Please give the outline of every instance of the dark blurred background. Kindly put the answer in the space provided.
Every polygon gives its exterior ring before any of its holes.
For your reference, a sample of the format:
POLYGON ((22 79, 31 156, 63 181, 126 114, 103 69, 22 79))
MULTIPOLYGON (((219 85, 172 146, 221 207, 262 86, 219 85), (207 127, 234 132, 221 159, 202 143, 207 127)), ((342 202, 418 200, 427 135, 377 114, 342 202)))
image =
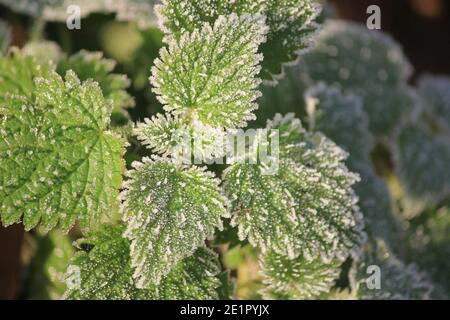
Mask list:
MULTIPOLYGON (((381 24, 382 30, 389 33, 402 45, 407 56, 415 68, 415 75, 425 72, 441 74, 450 74, 450 1, 445 0, 330 0, 339 18, 357 21, 364 23, 369 15, 365 12, 369 5, 378 5, 381 9, 381 24)), ((126 26, 115 23, 113 15, 101 15, 95 14, 83 20, 83 30, 68 31, 64 24, 48 23, 45 31, 49 39, 59 42, 65 52, 72 53, 83 48, 94 51, 105 51, 105 55, 121 62, 117 71, 127 73, 133 82, 129 92, 136 97, 137 108, 131 111, 134 118, 153 112, 152 107, 155 103, 149 91, 147 80, 151 63, 156 56, 161 42, 160 35, 152 30, 136 34, 133 30, 128 35, 126 26), (114 38, 113 44, 104 42, 108 35, 114 38), (121 55, 114 50, 114 45, 122 48, 121 55), (135 47, 130 49, 130 55, 126 50, 134 40, 135 47)), ((24 234, 22 226, 17 225, 6 228, 0 227, 0 299, 14 299, 20 295, 20 281, 23 277, 20 265, 24 234)), ((33 23, 31 18, 16 14, 0 5, 0 17, 10 23, 13 33, 12 44, 21 47, 27 42, 29 29, 33 23)))

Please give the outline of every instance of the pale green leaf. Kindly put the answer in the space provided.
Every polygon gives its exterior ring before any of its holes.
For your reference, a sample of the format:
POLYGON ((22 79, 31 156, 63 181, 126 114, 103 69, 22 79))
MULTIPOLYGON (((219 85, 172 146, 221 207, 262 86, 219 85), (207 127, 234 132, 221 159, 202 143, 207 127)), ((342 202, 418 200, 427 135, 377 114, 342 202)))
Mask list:
POLYGON ((7 93, 12 94, 19 94, 31 99, 33 95, 34 85, 34 79, 37 77, 48 77, 49 72, 52 68, 52 66, 45 64, 39 64, 35 58, 30 56, 27 56, 20 52, 17 48, 13 48, 11 54, 7 56, 0 56, 0 103, 4 103, 7 93))
POLYGON ((318 297, 321 293, 328 292, 334 284, 340 273, 340 266, 342 262, 338 261, 333 261, 325 263, 319 259, 310 261, 301 256, 292 260, 285 256, 277 254, 269 250, 267 253, 262 255, 260 262, 262 271, 264 277, 263 282, 266 286, 261 292, 264 298, 269 299, 277 298, 277 295, 281 295, 288 299, 310 299, 318 297))
POLYGON ((76 254, 69 267, 66 279, 69 288, 65 295, 66 299, 125 300, 178 300, 195 299, 202 300, 219 298, 216 290, 220 285, 220 281, 217 277, 220 272, 220 266, 216 254, 206 248, 199 248, 192 256, 188 257, 176 264, 168 274, 158 285, 150 284, 148 289, 140 289, 135 286, 133 278, 133 270, 130 260, 130 244, 128 240, 122 237, 125 227, 120 225, 106 225, 98 232, 77 242, 79 248, 87 251, 80 251, 76 254))
POLYGON ((319 256, 326 262, 334 258, 345 259, 351 251, 357 247, 361 239, 362 216, 356 203, 357 199, 351 187, 358 180, 358 176, 348 171, 343 162, 347 156, 345 152, 321 134, 311 134, 305 131, 298 120, 277 115, 274 120, 268 122, 268 129, 278 129, 280 138, 279 169, 273 174, 266 174, 261 163, 253 164, 248 161, 241 161, 228 168, 224 173, 225 191, 232 204, 233 225, 238 225, 240 239, 248 238, 250 243, 261 248, 263 252, 270 249, 279 254, 286 255, 292 259, 302 254, 308 261, 319 256))
POLYGON ((81 81, 92 79, 99 84, 106 99, 112 100, 113 106, 113 112, 118 113, 126 113, 125 108, 129 108, 134 106, 134 100, 126 91, 130 84, 130 80, 125 75, 113 73, 116 65, 114 60, 103 58, 102 52, 90 52, 83 50, 67 58, 61 60, 58 65, 57 70, 59 74, 64 75, 68 70, 72 70, 77 74, 81 81))
MULTIPOLYGON (((58 44, 52 41, 45 41, 31 41, 26 44, 21 50, 23 54, 28 56, 32 56, 41 64, 48 64, 52 65, 57 64, 60 59, 62 58, 63 54, 61 49, 58 44)), ((62 74, 62 76, 66 73, 62 74)))
POLYGON ((134 133, 140 141, 150 149, 164 156, 170 156, 175 159, 192 163, 191 157, 197 163, 202 163, 212 159, 224 156, 226 149, 226 131, 220 128, 215 128, 204 124, 197 120, 187 121, 177 116, 174 117, 169 114, 164 115, 158 114, 150 119, 146 118, 143 123, 139 123, 134 130, 134 133))
POLYGON ((121 195, 125 201, 123 206, 124 220, 127 224, 125 235, 132 242, 131 247, 132 265, 136 268, 134 275, 138 287, 144 288, 153 283, 157 283, 182 259, 189 256, 210 237, 214 234, 215 228, 222 228, 221 217, 227 216, 226 199, 221 195, 218 179, 204 169, 195 167, 187 168, 174 164, 169 159, 156 158, 152 160, 148 158, 144 158, 143 162, 134 162, 134 169, 128 172, 129 179, 125 184, 125 189, 121 195))
POLYGON ((68 230, 78 220, 82 229, 86 230, 94 227, 116 214, 119 205, 118 190, 121 184, 124 165, 122 158, 125 142, 108 130, 111 107, 104 98, 98 85, 90 80, 82 84, 73 72, 68 71, 65 81, 53 71, 43 78, 25 79, 39 70, 28 58, 11 57, 6 65, 17 68, 16 59, 23 59, 20 68, 14 69, 21 75, 9 84, 10 92, 20 92, 24 95, 7 93, 0 103, 0 131, 3 138, 0 142, 0 212, 3 224, 8 225, 19 222, 23 216, 24 227, 28 230, 40 224, 47 231, 56 226, 59 222, 63 230, 68 230), (22 69, 30 65, 34 67, 27 70, 22 69))
POLYGON ((228 15, 233 13, 238 15, 253 14, 261 14, 267 17, 267 22, 269 29, 267 42, 261 46, 261 51, 264 55, 261 75, 263 79, 273 81, 281 77, 283 72, 283 64, 295 62, 298 58, 299 52, 310 47, 310 40, 318 27, 314 20, 319 16, 320 6, 315 1, 305 0, 247 0, 231 1, 215 0, 187 1, 165 0, 162 5, 155 7, 160 17, 160 23, 163 30, 167 35, 167 39, 174 38, 180 38, 184 32, 192 32, 201 26, 203 22, 214 23, 220 15, 228 15))
POLYGON ((261 94, 256 90, 261 81, 255 77, 259 71, 259 64, 263 57, 257 53, 259 44, 265 40, 266 28, 262 17, 241 16, 232 15, 227 17, 222 16, 217 19, 213 26, 207 23, 203 24, 200 29, 196 29, 190 34, 184 33, 179 40, 172 39, 169 43, 169 47, 161 49, 161 57, 155 61, 151 79, 156 94, 166 110, 189 120, 198 120, 205 124, 215 127, 232 128, 245 126, 248 120, 254 119, 253 111, 257 106, 254 101, 261 94))
POLYGON ((36 251, 33 255, 27 274, 27 280, 26 284, 27 290, 27 299, 60 299, 64 293, 66 289, 64 281, 66 269, 70 259, 74 255, 74 250, 72 245, 72 241, 69 236, 56 229, 45 235, 41 234, 37 234, 33 240, 32 246, 36 247, 36 251))

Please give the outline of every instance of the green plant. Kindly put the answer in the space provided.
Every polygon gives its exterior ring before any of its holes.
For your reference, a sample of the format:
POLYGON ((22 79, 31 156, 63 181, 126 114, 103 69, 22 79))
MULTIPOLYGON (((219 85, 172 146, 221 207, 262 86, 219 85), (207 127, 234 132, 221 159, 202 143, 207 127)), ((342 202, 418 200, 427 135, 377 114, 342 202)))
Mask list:
MULTIPOLYGON (((15 48, 0 56, 0 215, 3 226, 22 222, 27 230, 39 228, 39 232, 79 230, 84 235, 74 243, 77 251, 67 265, 65 299, 213 299, 244 298, 291 299, 332 298, 347 291, 350 298, 427 298, 433 294, 445 296, 449 286, 433 291, 432 280, 440 279, 446 270, 432 271, 430 279, 409 262, 418 261, 422 268, 438 257, 431 255, 422 264, 414 252, 427 246, 422 240, 409 245, 411 229, 405 230, 404 223, 428 210, 434 211, 447 206, 449 145, 446 118, 447 99, 436 99, 431 90, 448 91, 448 80, 423 78, 417 90, 407 84, 411 69, 399 46, 384 34, 319 15, 321 6, 313 0, 220 0, 180 1, 166 0, 155 7, 165 44, 151 67, 151 88, 165 112, 132 124, 132 107, 140 104, 130 94, 131 80, 115 72, 116 63, 97 52, 63 53, 56 43, 36 37, 22 49, 15 48), (380 265, 386 285, 376 292, 365 287, 368 265, 380 265), (395 168, 386 167, 385 156, 377 147, 394 154, 395 168), (422 163, 411 160, 425 144, 427 152, 422 163), (245 278, 247 268, 256 268, 261 272, 251 280, 245 278), (437 165, 427 170, 429 156, 437 165), (317 32, 321 20, 326 19, 321 34, 317 32), (227 268, 238 271, 232 280, 227 268), (259 128, 246 134, 245 126, 259 128), (424 103, 432 105, 425 113, 424 103)), ((62 20, 65 3, 40 1, 35 8, 26 1, 0 1, 17 10, 49 20, 62 20)), ((117 11, 117 19, 130 18, 142 26, 142 7, 154 5, 153 1, 130 0, 130 13, 104 7, 102 1, 90 1, 89 11, 117 11)), ((31 270, 65 264, 72 252, 65 245, 62 259, 39 251, 31 270)), ((55 298, 62 293, 62 278, 33 271, 44 279, 49 292, 35 295, 55 298)), ((48 249, 68 242, 68 236, 50 232, 48 249)), ((0 23, 0 47, 7 46, 8 29, 0 23)), ((431 246, 445 246, 443 235, 431 246)), ((143 76, 136 66, 128 68, 143 76)), ((134 54, 144 55, 139 47, 134 54)))

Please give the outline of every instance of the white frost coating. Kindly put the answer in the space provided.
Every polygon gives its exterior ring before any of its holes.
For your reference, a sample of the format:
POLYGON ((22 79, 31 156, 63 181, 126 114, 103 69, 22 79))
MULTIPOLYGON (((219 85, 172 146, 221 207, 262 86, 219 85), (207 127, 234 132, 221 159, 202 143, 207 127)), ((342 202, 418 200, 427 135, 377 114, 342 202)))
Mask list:
POLYGON ((364 238, 362 232, 363 224, 362 215, 357 205, 357 198, 351 188, 353 184, 359 180, 358 176, 349 172, 342 162, 348 154, 320 134, 310 134, 303 129, 300 122, 291 115, 284 117, 277 115, 272 121, 268 121, 267 129, 280 129, 280 167, 276 175, 263 176, 259 165, 246 162, 239 162, 224 171, 224 186, 227 196, 231 200, 233 216, 232 225, 238 226, 239 236, 242 240, 248 238, 250 243, 261 248, 264 253, 269 249, 280 255, 286 255, 292 259, 301 255, 309 262, 319 257, 325 261, 333 259, 344 259, 353 251, 357 250, 364 238), (325 198, 329 201, 318 201, 325 198))
POLYGON ((255 101, 261 94, 257 89, 261 81, 256 77, 260 69, 259 64, 262 60, 262 55, 258 53, 258 46, 266 40, 267 27, 263 16, 254 16, 244 15, 240 17, 233 14, 227 17, 223 16, 218 17, 214 24, 204 23, 200 29, 196 29, 191 33, 184 33, 179 40, 172 39, 169 43, 168 48, 161 49, 160 58, 155 61, 150 80, 153 86, 153 90, 166 111, 170 112, 187 122, 197 120, 206 125, 217 128, 231 128, 242 127, 255 118, 252 111, 258 107, 255 101))
POLYGON ((264 299, 275 299, 280 295, 288 299, 310 299, 315 298, 324 292, 328 292, 334 284, 339 275, 341 262, 337 261, 333 261, 325 263, 319 259, 310 261, 301 256, 295 259, 291 260, 284 256, 269 251, 261 256, 260 261, 261 271, 263 278, 263 283, 267 286, 260 291, 264 299))
POLYGON ((129 178, 124 184, 121 198, 125 200, 122 206, 123 218, 127 225, 124 236, 131 241, 131 264, 135 268, 134 277, 139 288, 144 288, 154 283, 159 283, 164 276, 182 259, 189 256, 200 246, 204 243, 205 239, 213 235, 215 228, 222 228, 221 217, 228 216, 227 209, 228 203, 218 186, 220 182, 213 174, 195 166, 189 168, 175 164, 169 159, 153 157, 153 159, 147 158, 133 164, 134 169, 125 174, 129 178), (142 186, 146 187, 143 191, 142 186))
POLYGON ((237 1, 205 0, 186 1, 164 0, 162 5, 155 6, 161 30, 166 34, 165 41, 169 42, 173 38, 178 38, 185 32, 191 32, 203 22, 214 22, 221 15, 236 14, 240 15, 249 14, 261 14, 267 17, 267 24, 269 28, 267 43, 261 46, 261 51, 264 55, 265 59, 262 65, 261 77, 269 84, 275 84, 284 74, 284 67, 298 62, 299 56, 312 46, 312 41, 319 27, 316 21, 321 11, 321 5, 315 1, 305 0, 247 0, 237 1))

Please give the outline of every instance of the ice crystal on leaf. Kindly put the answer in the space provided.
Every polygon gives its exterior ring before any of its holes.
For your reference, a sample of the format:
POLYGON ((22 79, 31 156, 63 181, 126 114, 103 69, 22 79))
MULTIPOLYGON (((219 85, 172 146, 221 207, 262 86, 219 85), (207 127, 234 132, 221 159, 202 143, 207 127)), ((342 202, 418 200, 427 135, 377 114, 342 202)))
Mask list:
POLYGON ((407 85, 407 81, 411 73, 411 67, 398 44, 386 34, 372 30, 368 30, 365 26, 354 23, 338 21, 328 21, 324 26, 317 39, 317 46, 303 56, 299 66, 300 72, 304 73, 304 77, 308 77, 311 84, 322 81, 329 85, 334 85, 343 89, 345 93, 350 92, 362 97, 364 109, 370 118, 370 128, 373 133, 379 136, 389 136, 395 127, 414 111, 417 106, 416 98, 413 91, 407 85))
POLYGON ((160 58, 156 60, 152 72, 151 82, 160 102, 165 105, 164 109, 186 119, 197 119, 203 123, 215 127, 232 128, 245 126, 248 120, 254 119, 253 111, 257 106, 254 101, 261 94, 256 90, 261 81, 256 78, 260 68, 259 64, 263 57, 257 53, 259 44, 265 41, 266 28, 262 16, 241 16, 231 15, 227 17, 221 15, 212 26, 208 23, 204 23, 199 29, 195 29, 192 33, 185 33, 178 39, 171 39, 168 48, 162 48, 160 58))
POLYGON ((125 190, 121 196, 125 200, 123 208, 124 219, 127 223, 125 236, 132 241, 131 248, 132 264, 136 269, 134 275, 138 287, 144 288, 153 283, 157 283, 180 261, 194 252, 196 248, 203 244, 206 238, 213 236, 215 228, 222 228, 221 217, 227 216, 226 199, 221 195, 218 179, 204 169, 195 167, 187 168, 177 165, 166 159, 158 158, 152 159, 144 158, 143 162, 134 162, 135 169, 128 172, 129 179, 125 184, 125 190))
POLYGON ((4 103, 5 99, 7 98, 7 94, 19 94, 31 99, 35 87, 34 80, 37 77, 41 77, 46 78, 53 67, 48 64, 39 64, 35 58, 26 55, 20 52, 17 48, 13 48, 11 54, 7 56, 0 56, 0 103, 4 103))
POLYGON ((113 103, 113 112, 118 113, 125 113, 124 108, 134 107, 134 100, 126 91, 130 84, 130 81, 126 75, 117 74, 113 73, 116 64, 113 60, 103 58, 102 52, 90 52, 83 50, 67 58, 61 60, 57 66, 57 70, 62 76, 69 70, 73 70, 82 81, 92 79, 97 82, 98 82, 106 99, 110 99, 113 103))
POLYGON ((136 21, 140 27, 153 27, 157 25, 156 17, 154 13, 154 5, 160 1, 158 0, 69 0, 0 0, 0 4, 5 5, 17 12, 27 14, 36 17, 41 17, 46 20, 51 21, 56 21, 65 22, 70 15, 68 12, 68 7, 74 5, 79 7, 81 17, 85 17, 93 13, 116 13, 116 19, 120 21, 136 21))
POLYGON ((197 120, 185 121, 181 118, 177 116, 174 117, 169 114, 165 115, 157 114, 150 119, 146 118, 143 123, 139 123, 134 130, 139 140, 150 149, 164 156, 169 156, 178 161, 186 161, 186 163, 191 163, 191 157, 193 157, 194 161, 205 162, 224 155, 226 150, 226 131, 220 128, 215 128, 204 124, 197 120))
POLYGON ((150 284, 147 289, 140 289, 136 287, 132 276, 134 272, 130 260, 130 244, 128 240, 122 237, 125 227, 120 225, 104 225, 102 229, 86 238, 78 241, 77 246, 81 249, 86 247, 91 248, 89 252, 79 251, 71 261, 66 278, 69 287, 65 295, 65 299, 128 300, 160 300, 195 299, 201 300, 218 298, 217 288, 221 285, 218 277, 220 266, 216 254, 206 248, 198 248, 193 255, 184 259, 175 265, 167 276, 162 279, 159 285, 150 284))
POLYGON ((226 193, 231 202, 233 215, 232 224, 238 225, 240 239, 248 238, 250 243, 261 248, 263 252, 270 250, 293 259, 301 254, 309 261, 320 256, 325 262, 336 258, 342 260, 356 247, 361 239, 362 217, 356 204, 357 200, 351 187, 358 180, 358 176, 349 172, 343 163, 347 155, 345 152, 321 134, 310 134, 302 128, 300 121, 289 116, 285 117, 277 115, 274 120, 268 122, 267 129, 278 129, 280 138, 280 155, 278 171, 272 175, 264 175, 261 163, 254 164, 244 161, 238 162, 227 169, 224 174, 225 188, 226 193))
POLYGON ((262 255, 260 263, 264 279, 263 281, 266 286, 261 292, 264 298, 271 299, 277 297, 273 295, 281 294, 289 299, 308 299, 315 298, 324 292, 328 292, 334 284, 339 275, 341 262, 337 261, 333 261, 325 263, 319 259, 310 261, 301 256, 292 260, 285 256, 270 251, 262 255))
POLYGON ((238 15, 253 14, 261 14, 267 17, 267 22, 269 30, 267 42, 261 46, 261 51, 264 55, 261 74, 263 79, 273 81, 282 75, 283 64, 295 62, 300 52, 310 47, 311 38, 318 28, 315 20, 320 12, 320 7, 316 2, 309 0, 246 0, 235 1, 227 0, 193 0, 187 1, 165 0, 162 5, 157 5, 156 10, 160 17, 160 24, 163 30, 167 34, 166 39, 179 38, 186 32, 192 32, 201 26, 203 22, 213 23, 221 15, 228 15, 233 13, 238 15))
POLYGON ((54 72, 49 72, 45 78, 38 77, 33 79, 33 74, 42 75, 43 67, 36 66, 31 58, 14 56, 5 64, 8 68, 4 68, 1 59, 0 71, 5 75, 0 85, 2 91, 6 89, 6 93, 0 100, 0 130, 2 138, 0 143, 0 211, 3 225, 8 225, 19 222, 23 216, 24 227, 28 230, 40 224, 45 230, 51 230, 59 221, 63 230, 67 230, 78 220, 83 231, 95 227, 115 214, 118 208, 118 190, 121 184, 124 165, 122 158, 125 142, 108 130, 111 107, 104 98, 98 84, 89 80, 82 84, 74 73, 69 71, 64 80, 54 72), (16 76, 10 80, 8 76, 9 68, 13 69, 16 76))
POLYGON ((393 255, 383 241, 379 240, 374 240, 369 242, 365 245, 363 259, 359 264, 356 273, 356 280, 353 285, 356 292, 357 297, 361 299, 380 300, 420 300, 429 299, 434 287, 430 282, 427 275, 420 271, 415 264, 406 264, 393 255), (378 275, 369 271, 368 266, 379 266, 380 288, 373 287, 372 278, 378 275))

